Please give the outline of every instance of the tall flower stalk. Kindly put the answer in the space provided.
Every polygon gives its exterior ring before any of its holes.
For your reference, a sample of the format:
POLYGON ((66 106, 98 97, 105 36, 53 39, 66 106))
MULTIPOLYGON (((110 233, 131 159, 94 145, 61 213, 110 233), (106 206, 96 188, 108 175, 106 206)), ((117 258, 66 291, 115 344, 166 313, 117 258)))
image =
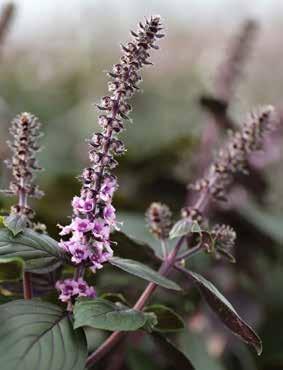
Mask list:
POLYGON ((113 228, 117 228, 115 209, 112 204, 112 198, 118 186, 116 177, 111 173, 117 165, 116 156, 121 155, 126 151, 124 145, 117 135, 124 129, 124 120, 127 120, 131 107, 128 101, 138 89, 138 85, 141 81, 141 69, 146 65, 153 64, 149 61, 150 49, 159 49, 155 42, 164 35, 160 34, 161 29, 160 16, 154 16, 140 24, 137 32, 131 32, 133 39, 125 45, 121 45, 123 53, 119 63, 114 65, 112 69, 108 74, 112 80, 108 83, 109 95, 103 97, 97 107, 100 112, 98 122, 102 129, 100 133, 95 133, 89 141, 89 155, 91 166, 83 170, 80 177, 82 184, 80 195, 74 197, 72 202, 73 216, 70 224, 61 228, 60 236, 67 236, 66 240, 61 240, 60 246, 70 254, 71 260, 77 268, 74 280, 60 281, 56 286, 61 293, 60 297, 64 301, 70 301, 77 296, 95 296, 95 292, 84 282, 82 278, 85 267, 89 267, 94 273, 104 265, 113 255, 113 251, 110 238, 110 233, 113 228), (82 291, 77 288, 78 280, 83 287, 82 291))
MULTIPOLYGON (((217 157, 208 170, 204 178, 198 181, 193 187, 199 194, 193 205, 182 211, 182 215, 190 221, 194 221, 202 216, 206 208, 211 200, 223 200, 223 196, 226 188, 232 180, 234 174, 239 171, 245 171, 245 166, 251 153, 258 150, 262 149, 263 139, 269 131, 274 129, 277 119, 273 107, 268 106, 263 108, 257 113, 250 114, 244 124, 242 129, 230 135, 223 147, 219 152, 217 157)), ((180 237, 172 251, 166 257, 160 267, 159 273, 164 276, 168 275, 172 268, 183 270, 179 263, 180 260, 178 254, 183 244, 187 239, 190 234, 180 237)), ((94 353, 90 355, 87 361, 87 366, 89 368, 102 358, 126 335, 122 332, 114 332, 94 353)), ((235 234, 233 230, 223 226, 214 228, 213 232, 226 247, 233 245, 235 238, 235 234)), ((144 291, 135 304, 134 308, 138 310, 142 310, 157 287, 156 283, 149 283, 144 291)), ((202 248, 197 247, 189 249, 191 252, 186 255, 187 258, 193 254, 202 251, 203 245, 202 248)))
MULTIPOLYGON (((6 165, 12 172, 12 179, 8 189, 3 191, 8 195, 14 196, 18 198, 18 203, 11 207, 10 216, 18 216, 22 218, 27 227, 33 227, 33 219, 35 214, 28 202, 28 198, 39 198, 43 196, 43 193, 34 182, 36 172, 41 170, 36 159, 36 155, 40 148, 38 141, 42 134, 41 135, 40 129, 41 125, 39 121, 34 115, 25 112, 17 116, 12 122, 10 132, 13 137, 13 141, 8 141, 8 144, 12 152, 12 158, 5 161, 6 165)), ((25 272, 23 280, 24 296, 26 299, 30 299, 32 295, 31 281, 29 272, 25 272)))

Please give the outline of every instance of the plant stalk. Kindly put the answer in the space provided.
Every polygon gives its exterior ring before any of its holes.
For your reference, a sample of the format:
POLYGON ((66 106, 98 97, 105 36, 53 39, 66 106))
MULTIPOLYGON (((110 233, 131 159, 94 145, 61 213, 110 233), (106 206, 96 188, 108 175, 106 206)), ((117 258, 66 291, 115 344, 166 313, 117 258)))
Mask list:
MULTIPOLYGON (((117 331, 110 335, 106 341, 92 354, 88 358, 86 363, 86 367, 91 367, 107 354, 127 333, 121 331, 117 331)), ((175 247, 162 264, 159 270, 159 275, 166 276, 174 265, 176 260, 177 255, 186 237, 181 237, 178 241, 175 247)), ((147 286, 143 293, 139 298, 133 308, 137 310, 142 310, 150 297, 154 292, 157 287, 157 285, 151 282, 147 286)))
MULTIPOLYGON (((33 294, 32 292, 32 288, 31 273, 25 271, 23 275, 23 286, 24 300, 28 300, 32 299, 33 294)), ((27 206, 27 201, 28 199, 27 194, 25 190, 25 182, 23 177, 20 182, 21 190, 20 188, 19 195, 18 203, 20 210, 21 214, 22 213, 22 209, 27 206)))
MULTIPOLYGON (((108 337, 106 341, 94 352, 89 356, 86 362, 86 367, 89 368, 95 364, 109 352, 127 333, 120 331, 116 331, 108 337)), ((175 265, 178 259, 177 258, 178 253, 182 245, 186 238, 186 236, 182 236, 178 241, 175 247, 170 254, 166 257, 159 270, 159 274, 166 276, 175 265)), ((139 298, 134 307, 134 309, 138 310, 142 310, 146 303, 157 287, 157 285, 151 282, 147 286, 143 293, 139 298)), ((201 193, 195 203, 193 208, 203 211, 206 207, 209 200, 209 189, 207 189, 201 193)), ((214 176, 210 182, 209 187, 213 186, 217 180, 217 176, 214 176)))
POLYGON ((29 272, 24 272, 23 281, 23 286, 24 298, 25 300, 29 300, 32 299, 33 293, 32 295, 32 290, 31 273, 29 272))

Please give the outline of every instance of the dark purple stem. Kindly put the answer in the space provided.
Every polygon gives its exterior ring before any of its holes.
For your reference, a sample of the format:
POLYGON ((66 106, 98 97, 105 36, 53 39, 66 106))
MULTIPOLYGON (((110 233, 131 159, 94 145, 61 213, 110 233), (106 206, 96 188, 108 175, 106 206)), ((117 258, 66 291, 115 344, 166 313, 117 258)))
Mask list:
MULTIPOLYGON (((32 287, 31 274, 28 272, 24 272, 23 279, 23 284, 24 300, 28 300, 32 299, 33 294, 32 293, 32 287)), ((25 180, 23 177, 20 182, 21 189, 19 192, 19 199, 18 203, 20 211, 21 212, 26 206, 27 208, 27 202, 28 198, 27 194, 25 190, 25 180)))

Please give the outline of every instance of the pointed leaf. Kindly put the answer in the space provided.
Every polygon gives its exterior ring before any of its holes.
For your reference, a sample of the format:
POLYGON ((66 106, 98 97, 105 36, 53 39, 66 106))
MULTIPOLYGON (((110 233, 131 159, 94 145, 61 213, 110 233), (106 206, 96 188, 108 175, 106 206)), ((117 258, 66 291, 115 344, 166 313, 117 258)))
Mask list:
POLYGON ((0 257, 10 258, 11 257, 21 257, 25 262, 25 270, 28 271, 38 273, 44 273, 52 271, 61 265, 64 255, 63 251, 58 247, 58 243, 53 239, 46 235, 37 233, 31 230, 27 229, 14 237, 10 231, 6 229, 0 229, 0 257))
POLYGON ((4 224, 8 230, 10 230, 14 236, 18 235, 20 233, 26 228, 27 224, 27 217, 23 215, 13 214, 4 218, 4 224))
POLYGON ((248 324, 243 321, 239 316, 232 305, 230 303, 218 290, 212 283, 207 280, 202 276, 194 272, 181 268, 180 268, 197 286, 206 300, 208 304, 211 308, 218 316, 223 323, 235 334, 241 338, 242 340, 251 345, 256 349, 258 355, 260 355, 262 351, 262 344, 261 340, 248 324))
POLYGON ((138 261, 144 263, 150 260, 152 265, 158 266, 158 261, 156 257, 153 249, 150 245, 146 243, 133 238, 120 231, 116 231, 111 234, 113 241, 117 243, 117 245, 115 248, 115 255, 116 255, 122 258, 128 258, 132 259, 133 258, 138 261))
POLYGON ((21 279, 21 278, 23 274, 24 266, 24 260, 18 257, 13 257, 11 258, 0 258, 0 282, 9 281, 15 281, 21 279))
POLYGON ((146 315, 141 312, 120 304, 115 304, 107 300, 100 298, 95 299, 79 299, 74 306, 74 328, 78 328, 88 326, 99 329, 114 331, 134 331, 144 326, 147 320, 146 315))
POLYGON ((184 329, 184 322, 182 318, 175 312, 170 308, 163 305, 157 304, 149 306, 148 306, 143 310, 146 312, 151 312, 155 314, 157 318, 158 322, 155 326, 154 329, 155 331, 164 332, 173 332, 178 331, 184 329))
POLYGON ((85 365, 87 354, 86 340, 82 329, 74 331, 69 315, 64 312, 60 307, 45 302, 17 300, 0 306, 0 356, 2 365, 4 364, 3 370, 16 370, 20 369, 39 370, 83 370, 85 365))
POLYGON ((181 237, 188 234, 191 230, 193 223, 189 218, 184 218, 175 223, 172 228, 169 235, 170 237, 170 239, 175 239, 173 238, 181 237))
POLYGON ((174 368, 182 370, 195 370, 195 369, 188 357, 171 342, 171 341, 160 334, 155 332, 154 331, 151 335, 155 343, 160 349, 163 355, 167 360, 170 364, 174 366, 174 368))
POLYGON ((142 263, 132 260, 128 259, 124 259, 116 257, 112 257, 109 261, 111 264, 129 273, 148 281, 153 282, 158 285, 168 289, 177 290, 181 290, 181 288, 174 282, 166 278, 142 263))

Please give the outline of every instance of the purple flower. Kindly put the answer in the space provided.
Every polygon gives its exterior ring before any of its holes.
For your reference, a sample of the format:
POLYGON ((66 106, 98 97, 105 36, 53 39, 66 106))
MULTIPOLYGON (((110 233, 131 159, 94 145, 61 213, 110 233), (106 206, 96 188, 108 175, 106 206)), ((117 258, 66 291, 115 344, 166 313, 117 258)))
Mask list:
POLYGON ((69 251, 72 255, 71 261, 77 264, 81 263, 82 261, 87 260, 90 254, 89 250, 88 250, 86 245, 80 243, 75 241, 69 241, 68 244, 68 249, 69 251))
POLYGON ((73 199, 72 204, 73 210, 74 208, 75 213, 84 213, 82 214, 88 213, 93 211, 95 204, 94 199, 88 198, 90 199, 84 199, 77 196, 76 195, 73 199))
POLYGON ((85 233, 91 230, 92 230, 93 226, 93 222, 92 224, 87 218, 83 219, 78 217, 76 217, 73 221, 71 225, 73 230, 81 233, 85 233))
POLYGON ((56 289, 60 292, 59 299, 63 302, 71 302, 72 298, 74 297, 82 296, 91 298, 95 298, 96 296, 96 292, 94 288, 89 286, 82 278, 77 279, 79 280, 71 279, 66 279, 62 281, 57 281, 56 285, 56 289))
POLYGON ((78 286, 78 294, 79 296, 83 296, 91 298, 95 298, 96 296, 96 292, 94 288, 93 287, 89 287, 87 283, 81 278, 79 278, 77 282, 78 286))
POLYGON ((98 220, 93 223, 93 227, 92 232, 95 239, 100 240, 107 240, 109 237, 110 233, 110 229, 109 225, 105 224, 105 222, 101 220, 98 220))
POLYGON ((99 195, 101 200, 108 202, 112 200, 112 198, 117 186, 117 183, 115 179, 113 178, 109 178, 107 177, 101 187, 99 195))
POLYGON ((60 291, 59 299, 63 302, 67 302, 71 300, 71 297, 77 294, 78 294, 78 284, 75 280, 69 279, 67 279, 63 281, 57 281, 56 285, 56 289, 60 291))
POLYGON ((113 255, 113 251, 108 241, 103 241, 105 242, 97 242, 94 247, 93 245, 92 252, 93 252, 90 258, 92 264, 91 268, 92 272, 94 272, 95 273, 97 269, 101 269, 103 267, 103 263, 107 262, 113 255))
POLYGON ((63 226, 59 225, 61 224, 56 225, 60 228, 61 228, 61 230, 59 234, 61 236, 67 235, 71 233, 72 229, 72 226, 71 225, 63 226))
POLYGON ((104 219, 109 225, 116 226, 116 211, 114 207, 110 204, 109 204, 104 207, 103 214, 104 219))

